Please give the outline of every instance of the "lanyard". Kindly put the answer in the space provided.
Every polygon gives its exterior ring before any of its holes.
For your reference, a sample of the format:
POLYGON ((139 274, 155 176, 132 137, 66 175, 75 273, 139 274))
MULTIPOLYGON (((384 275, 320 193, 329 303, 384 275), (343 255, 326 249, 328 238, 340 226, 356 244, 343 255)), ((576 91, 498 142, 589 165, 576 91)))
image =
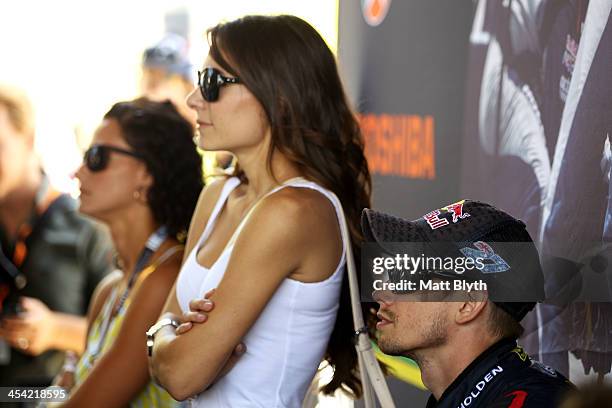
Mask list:
POLYGON ((167 232, 165 227, 159 227, 148 239, 143 249, 140 254, 133 272, 130 277, 128 284, 121 297, 117 305, 111 313, 111 316, 116 315, 123 306, 136 279, 139 274, 145 267, 153 253, 157 251, 167 236, 167 232))
POLYGON ((90 356, 90 361, 92 364, 100 352, 106 337, 112 321, 120 311, 128 297, 131 289, 141 271, 145 269, 145 265, 149 262, 150 258, 154 252, 156 252, 168 236, 166 227, 162 226, 149 236, 145 245, 139 256, 138 260, 129 280, 126 288, 119 299, 118 305, 114 306, 117 296, 117 290, 113 291, 114 295, 109 304, 109 310, 100 331, 100 336, 95 349, 90 356))

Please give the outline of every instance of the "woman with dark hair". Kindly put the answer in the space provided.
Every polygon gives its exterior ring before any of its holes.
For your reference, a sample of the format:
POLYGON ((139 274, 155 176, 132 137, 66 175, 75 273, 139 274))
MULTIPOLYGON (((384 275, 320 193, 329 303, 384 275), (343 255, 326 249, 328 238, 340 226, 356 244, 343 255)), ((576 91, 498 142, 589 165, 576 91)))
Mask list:
POLYGON ((233 176, 211 184, 203 191, 191 225, 183 267, 160 322, 148 332, 152 351, 152 371, 158 381, 179 401, 197 395, 196 407, 299 407, 323 357, 334 369, 334 378, 323 390, 329 393, 341 388, 360 395, 347 283, 344 274, 345 257, 339 224, 346 214, 355 253, 359 256, 361 210, 370 205, 370 180, 360 130, 345 96, 333 55, 313 26, 294 16, 249 16, 209 29, 210 52, 199 75, 199 87, 188 98, 188 104, 197 114, 201 148, 208 150, 228 150, 238 159, 233 176), (176 331, 171 327, 179 322, 187 322, 176 331))
POLYGON ((104 117, 76 175, 81 184, 80 211, 101 221, 108 225, 117 253, 118 270, 101 282, 94 293, 88 317, 89 328, 86 349, 77 365, 70 397, 62 406, 68 407, 173 406, 178 403, 151 381, 148 373, 146 349, 143 345, 147 328, 156 321, 179 271, 183 249, 180 241, 185 235, 200 192, 203 186, 200 157, 193 141, 193 129, 170 102, 155 102, 139 99, 134 101, 115 104, 104 117))

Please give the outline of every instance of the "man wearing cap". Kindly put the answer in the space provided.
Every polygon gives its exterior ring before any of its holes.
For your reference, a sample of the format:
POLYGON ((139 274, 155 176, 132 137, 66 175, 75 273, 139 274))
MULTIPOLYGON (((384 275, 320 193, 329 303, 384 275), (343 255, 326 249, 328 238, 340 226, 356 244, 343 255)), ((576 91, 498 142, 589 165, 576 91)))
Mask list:
POLYGON ((374 298, 380 305, 377 328, 379 348, 387 354, 406 356, 416 361, 420 368, 423 382, 432 393, 426 407, 557 407, 566 392, 573 387, 569 381, 553 369, 530 359, 515 341, 523 332, 520 321, 536 302, 543 299, 543 279, 537 251, 522 222, 490 205, 476 201, 464 200, 430 212, 418 220, 410 221, 367 209, 362 216, 362 227, 366 241, 373 242, 378 252, 392 258, 398 255, 398 243, 403 243, 405 252, 420 259, 418 268, 398 273, 397 267, 387 271, 386 281, 395 283, 406 278, 415 284, 410 291, 375 291, 374 298), (454 284, 442 285, 446 290, 437 292, 424 290, 432 287, 431 282, 456 282, 485 282, 487 289, 474 291, 453 290, 454 284), (454 268, 451 261, 471 259, 472 270, 454 268), (444 265, 428 261, 438 258, 451 262, 444 265))

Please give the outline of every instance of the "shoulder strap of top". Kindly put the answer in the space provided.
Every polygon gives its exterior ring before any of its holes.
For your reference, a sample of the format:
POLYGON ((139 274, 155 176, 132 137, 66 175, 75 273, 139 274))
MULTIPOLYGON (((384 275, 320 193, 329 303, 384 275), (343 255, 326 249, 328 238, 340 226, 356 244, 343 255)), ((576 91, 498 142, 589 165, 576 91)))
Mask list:
POLYGON ((231 177, 225 181, 221 192, 213 210, 210 215, 203 232, 201 235, 195 248, 199 248, 210 233, 213 227, 220 212, 228 198, 230 194, 240 183, 240 179, 237 177, 231 177))
POLYGON ((260 204, 265 198, 287 186, 292 182, 304 179, 297 177, 287 180, 280 185, 274 188, 268 192, 257 201, 249 210, 246 215, 236 229, 228 242, 225 248, 232 246, 235 242, 241 231, 254 211, 260 204))

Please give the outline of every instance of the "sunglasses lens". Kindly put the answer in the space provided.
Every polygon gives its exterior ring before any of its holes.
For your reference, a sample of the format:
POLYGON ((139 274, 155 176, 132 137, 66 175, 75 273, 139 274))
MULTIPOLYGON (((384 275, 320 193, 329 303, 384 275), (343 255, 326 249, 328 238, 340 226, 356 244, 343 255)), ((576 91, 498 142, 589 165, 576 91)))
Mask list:
POLYGON ((200 88, 202 95, 205 100, 209 102, 213 102, 217 100, 219 91, 218 76, 217 71, 213 68, 206 68, 200 75, 200 88))
POLYGON ((85 152, 84 161, 87 167, 90 171, 95 172, 103 170, 106 166, 108 156, 103 148, 99 146, 93 146, 85 152))

